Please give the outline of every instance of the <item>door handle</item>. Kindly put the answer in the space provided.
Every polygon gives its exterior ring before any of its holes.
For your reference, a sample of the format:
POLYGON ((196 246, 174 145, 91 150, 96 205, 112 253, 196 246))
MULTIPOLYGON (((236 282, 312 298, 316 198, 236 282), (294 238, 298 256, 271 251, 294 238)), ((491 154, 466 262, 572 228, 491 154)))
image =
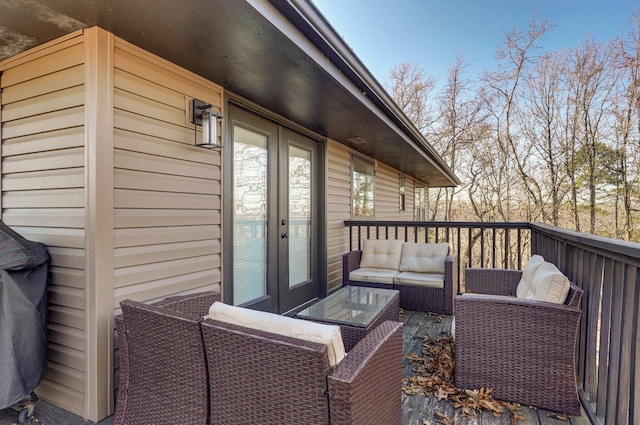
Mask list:
POLYGON ((288 236, 288 232, 284 232, 282 233, 281 234, 281 238, 286 239, 284 238, 288 238, 289 234, 288 236))

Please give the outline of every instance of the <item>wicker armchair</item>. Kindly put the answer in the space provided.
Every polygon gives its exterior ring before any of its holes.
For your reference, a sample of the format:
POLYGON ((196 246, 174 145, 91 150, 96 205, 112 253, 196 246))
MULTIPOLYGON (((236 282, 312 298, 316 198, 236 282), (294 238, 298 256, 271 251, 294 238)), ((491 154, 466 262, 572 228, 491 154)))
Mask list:
POLYGON ((455 377, 456 386, 469 389, 491 388, 496 398, 537 406, 548 410, 576 415, 580 415, 580 405, 576 385, 576 368, 575 357, 578 326, 581 315, 580 304, 583 291, 572 283, 565 304, 559 304, 521 299, 509 295, 515 294, 522 271, 487 269, 466 269, 466 288, 469 293, 455 297, 456 318, 455 329, 456 358, 455 377))
POLYGON ((372 424, 399 425, 401 421, 402 324, 390 321, 384 322, 358 343, 336 367, 330 368, 325 345, 207 319, 201 323, 208 364, 217 366, 209 369, 211 414, 215 421, 226 425, 241 424, 282 425, 293 424, 372 424))
POLYGON ((177 423, 205 425, 209 423, 209 392, 206 361, 200 323, 212 303, 220 300, 219 292, 205 292, 191 295, 172 297, 151 305, 128 300, 121 302, 122 314, 115 318, 119 344, 120 368, 120 378, 113 425, 162 424, 172 425, 177 423))

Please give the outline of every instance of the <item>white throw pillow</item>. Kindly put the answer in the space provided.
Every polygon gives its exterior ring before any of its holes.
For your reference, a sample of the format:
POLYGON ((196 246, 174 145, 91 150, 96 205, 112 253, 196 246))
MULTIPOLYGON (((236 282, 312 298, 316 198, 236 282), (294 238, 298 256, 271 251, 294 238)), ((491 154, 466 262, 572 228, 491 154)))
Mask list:
POLYGON ((384 240, 372 240, 368 239, 363 242, 362 255, 360 265, 361 268, 375 268, 397 270, 399 269, 403 241, 394 239, 384 240))
POLYGON ((528 293, 530 293, 531 289, 532 278, 538 269, 545 261, 543 257, 539 255, 533 255, 529 260, 525 266, 523 270, 522 276, 516 290, 516 296, 519 298, 526 298, 528 293))
POLYGON ((567 277, 559 271, 555 265, 545 261, 536 271, 531 282, 530 292, 524 297, 528 299, 551 302, 560 304, 564 304, 570 288, 570 283, 567 277))
POLYGON ((345 356, 345 350, 339 326, 329 325, 288 317, 266 312, 228 305, 221 302, 214 302, 209 309, 209 315, 204 317, 223 322, 304 340, 324 344, 327 348, 330 366, 336 366, 345 356))
POLYGON ((445 262, 449 249, 448 243, 423 243, 405 242, 402 247, 402 256, 400 264, 400 271, 423 273, 444 273, 445 269, 445 262))

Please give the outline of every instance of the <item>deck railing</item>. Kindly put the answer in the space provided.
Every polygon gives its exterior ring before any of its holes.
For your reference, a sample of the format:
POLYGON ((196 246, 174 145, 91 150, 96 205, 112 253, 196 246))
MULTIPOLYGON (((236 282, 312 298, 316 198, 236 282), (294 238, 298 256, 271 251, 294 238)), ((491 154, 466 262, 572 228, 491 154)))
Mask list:
POLYGON ((528 223, 422 222, 372 221, 346 221, 351 249, 360 249, 363 239, 399 239, 418 242, 449 242, 452 252, 459 256, 461 287, 464 287, 464 270, 468 267, 492 267, 512 269, 521 269, 531 255, 539 254, 554 264, 585 292, 582 301, 582 315, 576 355, 578 368, 576 372, 583 406, 592 424, 640 424, 640 351, 637 346, 640 336, 640 244, 627 242, 575 232, 544 224, 528 223))

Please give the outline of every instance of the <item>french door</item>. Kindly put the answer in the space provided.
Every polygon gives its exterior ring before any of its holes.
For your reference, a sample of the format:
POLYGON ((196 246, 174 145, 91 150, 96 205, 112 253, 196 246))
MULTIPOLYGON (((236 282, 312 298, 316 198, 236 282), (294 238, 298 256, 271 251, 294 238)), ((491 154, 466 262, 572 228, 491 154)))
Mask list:
POLYGON ((230 104, 230 141, 224 149, 231 148, 229 173, 225 185, 230 188, 226 198, 230 200, 225 209, 226 242, 225 257, 225 302, 273 312, 285 313, 319 296, 321 292, 318 263, 319 219, 319 153, 318 142, 267 119, 230 104))

